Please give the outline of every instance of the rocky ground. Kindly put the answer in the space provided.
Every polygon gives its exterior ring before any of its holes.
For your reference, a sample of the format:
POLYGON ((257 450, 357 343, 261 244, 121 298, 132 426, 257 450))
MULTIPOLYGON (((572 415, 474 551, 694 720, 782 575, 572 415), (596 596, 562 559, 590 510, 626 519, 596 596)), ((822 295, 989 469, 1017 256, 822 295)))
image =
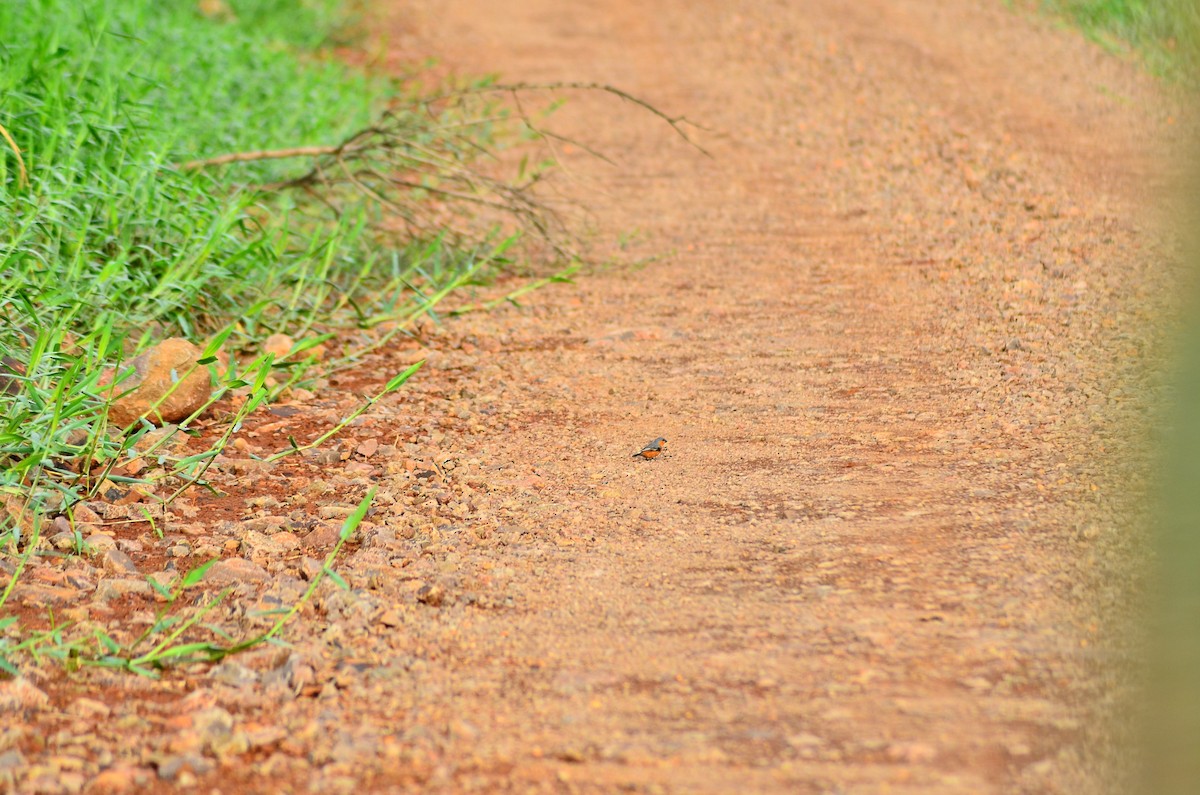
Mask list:
POLYGON ((82 512, 91 555, 40 558, 23 576, 10 601, 28 627, 69 620, 129 641, 151 626, 166 600, 153 588, 216 556, 220 561, 175 609, 185 611, 228 589, 203 621, 236 639, 260 633, 306 592, 354 506, 374 486, 374 505, 333 566, 350 588, 325 580, 281 639, 217 664, 168 669, 159 680, 50 662, 0 686, 0 786, 22 791, 381 792, 538 792, 1087 793, 1114 785, 1119 735, 1106 721, 1119 697, 1121 643, 1110 619, 1124 614, 1141 549, 1128 502, 1146 468, 1131 440, 1145 426, 1160 312, 1172 277, 1142 211, 1151 190, 1146 142, 1167 140, 1176 126, 1154 81, 1064 29, 996 2, 883 0, 769 3, 522 0, 506 4, 380 3, 378 29, 396 67, 433 52, 464 73, 498 70, 511 80, 593 80, 615 84, 701 123, 705 157, 637 108, 600 95, 577 95, 555 122, 618 160, 612 168, 565 144, 563 192, 588 207, 599 241, 625 239, 626 257, 659 256, 641 268, 615 267, 533 294, 521 305, 430 324, 351 371, 251 418, 210 473, 221 495, 192 492, 148 523, 138 493, 115 494, 82 512), (316 437, 412 361, 429 362, 415 378, 317 450, 267 465, 251 457, 316 437), (655 436, 669 439, 668 453, 650 462, 630 457, 655 436))

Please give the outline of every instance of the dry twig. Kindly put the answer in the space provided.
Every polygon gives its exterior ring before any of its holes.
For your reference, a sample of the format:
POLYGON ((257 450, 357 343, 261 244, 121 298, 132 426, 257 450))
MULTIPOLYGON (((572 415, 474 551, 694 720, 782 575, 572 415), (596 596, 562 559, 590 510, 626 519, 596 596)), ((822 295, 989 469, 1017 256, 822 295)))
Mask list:
POLYGON ((699 127, 682 116, 670 116, 648 102, 615 87, 597 83, 563 82, 542 84, 525 83, 480 85, 422 99, 414 106, 424 113, 387 111, 373 125, 351 135, 338 144, 233 153, 178 164, 179 170, 192 171, 254 161, 307 158, 313 161, 307 172, 281 181, 253 186, 265 192, 298 189, 316 197, 336 214, 341 212, 335 197, 345 188, 389 209, 418 237, 448 234, 469 241, 480 239, 480 224, 492 229, 506 219, 546 244, 566 261, 580 259, 573 247, 573 237, 559 212, 533 190, 544 177, 545 166, 558 161, 551 148, 551 160, 512 180, 493 177, 474 164, 481 156, 492 157, 494 128, 508 121, 519 121, 520 130, 536 139, 569 143, 611 164, 612 160, 586 144, 538 126, 520 101, 522 93, 581 90, 605 92, 640 107, 667 123, 680 137, 705 155, 712 156, 689 136, 685 126, 699 127), (487 101, 478 109, 468 100, 495 94, 508 95, 516 114, 487 101))

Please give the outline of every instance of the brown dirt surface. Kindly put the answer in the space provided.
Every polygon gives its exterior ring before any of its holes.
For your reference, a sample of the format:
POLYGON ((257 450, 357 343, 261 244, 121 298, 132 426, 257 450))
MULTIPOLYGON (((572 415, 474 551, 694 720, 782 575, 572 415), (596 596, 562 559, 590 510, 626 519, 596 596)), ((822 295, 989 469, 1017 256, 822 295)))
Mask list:
POLYGON ((162 603, 139 575, 178 572, 216 556, 231 595, 205 619, 237 638, 259 631, 301 595, 358 499, 376 485, 376 503, 335 566, 351 590, 327 583, 275 644, 221 663, 168 670, 160 680, 50 665, 31 678, 0 683, 0 785, 23 791, 380 792, 1095 793, 1115 786, 1119 737, 1106 722, 1121 694, 1119 662, 1126 649, 1104 621, 1126 609, 1140 547, 1129 505, 1145 462, 1126 440, 1145 424, 1159 310, 1171 275, 1139 209, 1149 196, 1147 145, 1174 130, 1155 82, 1048 20, 977 0, 812 0, 784 2, 514 0, 510 3, 413 1, 380 6, 377 29, 397 67, 433 52, 460 73, 500 72, 510 81, 592 80, 616 85, 702 124, 703 156, 646 113, 603 94, 575 94, 553 123, 615 159, 611 167, 564 143, 561 191, 587 208, 599 242, 625 238, 624 257, 658 256, 643 267, 612 267, 533 294, 520 305, 431 324, 347 374, 251 420, 210 473, 221 496, 192 494, 149 527, 137 506, 97 504, 98 556, 38 561, 16 591, 24 621, 55 615, 128 637, 143 630, 162 603), (318 451, 267 467, 248 458, 311 438, 420 357, 428 367, 318 451), (668 451, 649 462, 631 456, 660 435, 668 451))

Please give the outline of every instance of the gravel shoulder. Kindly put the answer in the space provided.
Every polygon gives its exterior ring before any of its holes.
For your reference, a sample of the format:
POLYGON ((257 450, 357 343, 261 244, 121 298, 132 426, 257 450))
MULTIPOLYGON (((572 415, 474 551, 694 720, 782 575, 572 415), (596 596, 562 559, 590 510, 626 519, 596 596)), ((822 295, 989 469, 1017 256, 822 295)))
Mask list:
MULTIPOLYGON (((509 79, 609 82, 702 123, 707 158, 628 105, 595 94, 574 97, 555 123, 619 160, 616 169, 566 149, 563 191, 588 207, 599 241, 638 231, 626 255, 666 255, 639 269, 617 267, 535 293, 522 305, 433 326, 292 407, 248 422, 243 443, 213 469, 226 497, 193 497, 174 512, 161 541, 136 524, 113 532, 141 574, 218 555, 233 598, 212 620, 236 635, 267 625, 267 611, 295 600, 346 514, 371 484, 381 496, 337 568, 354 590, 324 585, 290 643, 149 682, 88 672, 0 685, 0 699, 25 718, 0 732, 0 774, 26 789, 154 790, 195 783, 203 791, 425 791, 911 793, 1100 792, 1114 780, 1110 710, 1119 651, 1102 620, 1128 602, 1138 544, 1126 498, 1145 466, 1127 440, 1143 427, 1160 311, 1171 279, 1140 210, 1150 192, 1145 142, 1169 139, 1168 104, 1149 79, 1046 21, 1013 13, 998 2, 879 0, 757 4, 664 0, 651 12, 629 1, 412 2, 379 8, 397 65, 429 52, 466 74, 496 69, 509 79), (247 458, 340 416, 404 365, 425 357, 429 367, 319 454, 265 468, 247 458), (670 451, 650 462, 630 458, 646 441, 663 435, 670 451)), ((151 594, 105 586, 121 562, 35 566, 40 599, 63 598, 80 620, 137 625, 154 606, 151 594), (108 591, 78 605, 67 591, 108 591)))

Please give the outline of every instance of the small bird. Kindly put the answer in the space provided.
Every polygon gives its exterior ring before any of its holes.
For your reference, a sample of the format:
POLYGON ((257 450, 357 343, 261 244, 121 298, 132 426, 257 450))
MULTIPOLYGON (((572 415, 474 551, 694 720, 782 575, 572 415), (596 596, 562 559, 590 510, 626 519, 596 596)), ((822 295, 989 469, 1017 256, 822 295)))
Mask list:
POLYGON ((666 438, 660 437, 645 445, 639 452, 634 454, 632 457, 640 457, 647 460, 655 458, 667 449, 667 442, 666 438))

